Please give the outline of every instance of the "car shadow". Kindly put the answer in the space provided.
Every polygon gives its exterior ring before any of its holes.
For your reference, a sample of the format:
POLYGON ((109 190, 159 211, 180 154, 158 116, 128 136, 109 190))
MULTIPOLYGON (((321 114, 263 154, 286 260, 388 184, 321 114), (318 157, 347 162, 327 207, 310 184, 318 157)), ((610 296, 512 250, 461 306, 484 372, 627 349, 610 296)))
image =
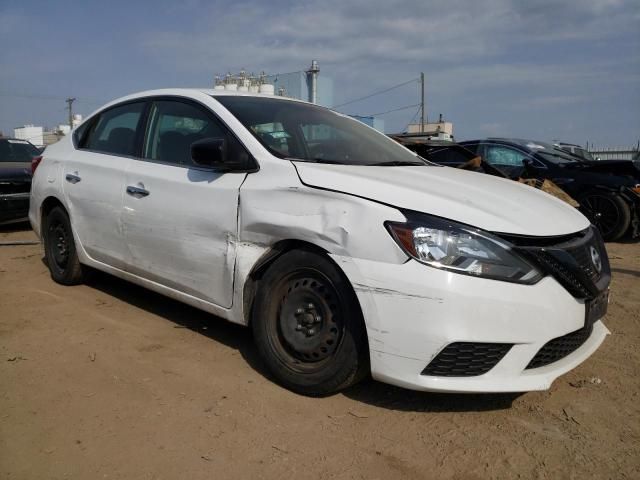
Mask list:
MULTIPOLYGON (((628 235, 626 235, 612 243, 619 244, 636 244, 640 243, 640 236, 632 237, 628 235)), ((605 247, 606 245, 611 242, 606 242, 605 247)))
POLYGON ((640 277, 640 271, 629 269, 613 267, 611 268, 612 272, 628 275, 638 277, 640 277))
POLYGON ((370 379, 342 392, 347 397, 357 401, 384 409, 408 412, 440 413, 449 412, 478 412, 510 409, 513 403, 523 393, 505 393, 469 394, 424 392, 409 390, 375 381, 370 379))
POLYGON ((129 282, 118 278, 109 274, 92 269, 89 273, 89 277, 85 282, 87 286, 101 291, 126 303, 163 318, 174 324, 174 328, 185 328, 239 351, 251 367, 263 374, 257 356, 253 351, 253 343, 250 329, 227 321, 219 317, 129 282))
POLYGON ((31 230, 31 226, 28 220, 24 221, 0 225, 0 233, 6 233, 23 232, 31 230))
MULTIPOLYGON (((223 319, 105 273, 93 270, 86 284, 90 287, 103 292, 126 303, 163 318, 173 323, 175 328, 185 328, 238 351, 250 367, 270 381, 275 381, 262 364, 254 347, 250 329, 227 321, 223 319)), ((384 409, 410 412, 449 412, 486 411, 508 409, 520 394, 443 394, 411 391, 369 379, 341 393, 347 398, 384 409)))

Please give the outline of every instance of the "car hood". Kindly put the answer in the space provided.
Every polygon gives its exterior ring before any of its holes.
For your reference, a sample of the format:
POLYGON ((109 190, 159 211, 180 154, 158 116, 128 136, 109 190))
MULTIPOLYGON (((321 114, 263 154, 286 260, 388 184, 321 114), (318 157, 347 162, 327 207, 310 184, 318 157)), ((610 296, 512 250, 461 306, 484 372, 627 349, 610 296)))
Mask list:
POLYGON ((308 186, 332 190, 369 199, 403 209, 412 210, 450 219, 489 231, 532 236, 552 236, 569 234, 587 228, 590 222, 578 211, 552 196, 528 186, 509 180, 447 167, 427 166, 409 166, 387 167, 320 164, 301 162, 294 162, 301 181, 308 186))
POLYGON ((629 160, 601 160, 603 161, 583 162, 578 162, 565 165, 565 168, 573 170, 579 170, 585 172, 610 174, 624 176, 631 176, 640 182, 640 162, 629 160))

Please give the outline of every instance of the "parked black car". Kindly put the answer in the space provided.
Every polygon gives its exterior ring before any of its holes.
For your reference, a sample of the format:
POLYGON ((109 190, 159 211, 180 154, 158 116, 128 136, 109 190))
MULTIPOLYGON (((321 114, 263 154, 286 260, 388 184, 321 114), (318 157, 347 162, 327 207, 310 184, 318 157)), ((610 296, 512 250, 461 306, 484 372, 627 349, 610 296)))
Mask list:
POLYGON ((631 161, 582 161, 562 150, 544 142, 519 139, 489 138, 490 139, 465 141, 459 143, 481 157, 487 163, 506 173, 511 178, 526 178, 549 179, 559 186, 580 203, 580 209, 599 229, 605 240, 612 241, 618 239, 628 232, 634 237, 640 235, 640 165, 631 161))
MULTIPOLYGON (((452 141, 434 140, 427 138, 422 134, 405 134, 391 134, 390 137, 418 154, 422 157, 432 162, 445 166, 464 169, 509 179, 509 176, 497 168, 483 161, 481 157, 467 148, 452 141)), ((534 179, 510 178, 544 191, 574 207, 580 205, 567 193, 551 181, 547 179, 534 179)))
POLYGON ((0 137, 0 224, 10 223, 25 220, 28 216, 30 192, 32 175, 31 170, 32 159, 40 155, 40 150, 28 141, 12 138, 0 137))
POLYGON ((390 134, 389 137, 413 151, 417 153, 422 157, 432 162, 442 165, 485 173, 504 178, 509 178, 506 174, 502 172, 498 169, 482 161, 480 157, 469 149, 459 144, 452 141, 442 140, 433 140, 425 137, 424 134, 390 134))
POLYGON ((583 161, 597 161, 598 159, 592 156, 590 152, 578 145, 563 142, 559 142, 554 144, 554 146, 574 156, 583 161))

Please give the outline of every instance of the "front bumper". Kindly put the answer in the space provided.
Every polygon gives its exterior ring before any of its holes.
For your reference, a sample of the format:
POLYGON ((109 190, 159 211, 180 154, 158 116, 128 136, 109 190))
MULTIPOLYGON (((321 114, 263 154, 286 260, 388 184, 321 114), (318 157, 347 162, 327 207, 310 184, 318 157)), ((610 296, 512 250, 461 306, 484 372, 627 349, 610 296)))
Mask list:
POLYGON ((416 390, 456 392, 515 392, 548 389, 553 381, 585 360, 597 349, 609 332, 601 321, 595 323, 588 339, 572 353, 544 367, 527 369, 527 365, 547 342, 583 328, 585 321, 585 303, 571 296, 553 277, 547 276, 535 285, 522 285, 461 275, 432 268, 411 260, 401 265, 385 264, 371 261, 334 257, 353 285, 363 310, 370 348, 372 377, 381 381, 416 390), (448 345, 455 342, 508 343, 514 345, 495 366, 482 375, 461 377, 439 377, 420 374, 430 362, 448 345))
POLYGON ((29 208, 30 192, 24 193, 0 194, 0 224, 24 220, 28 217, 29 208))

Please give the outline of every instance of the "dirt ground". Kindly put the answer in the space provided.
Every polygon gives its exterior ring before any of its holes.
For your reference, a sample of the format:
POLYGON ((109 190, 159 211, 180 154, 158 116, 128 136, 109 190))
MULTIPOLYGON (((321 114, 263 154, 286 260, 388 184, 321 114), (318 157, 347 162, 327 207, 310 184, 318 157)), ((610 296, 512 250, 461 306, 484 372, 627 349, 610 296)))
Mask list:
MULTIPOLYGON (((257 361, 248 330, 101 273, 87 285, 67 288, 53 283, 43 263, 40 245, 0 246, 0 479, 94 479, 333 478, 454 478, 458 479, 551 478, 640 478, 640 244, 609 244, 608 248, 614 272, 611 302, 606 322, 612 333, 597 353, 578 368, 557 380, 550 391, 511 395, 449 395, 412 392, 370 381, 330 398, 312 399, 295 395, 271 382, 257 361)), ((32 231, 6 228, 0 231, 0 242, 34 239, 32 231)))

